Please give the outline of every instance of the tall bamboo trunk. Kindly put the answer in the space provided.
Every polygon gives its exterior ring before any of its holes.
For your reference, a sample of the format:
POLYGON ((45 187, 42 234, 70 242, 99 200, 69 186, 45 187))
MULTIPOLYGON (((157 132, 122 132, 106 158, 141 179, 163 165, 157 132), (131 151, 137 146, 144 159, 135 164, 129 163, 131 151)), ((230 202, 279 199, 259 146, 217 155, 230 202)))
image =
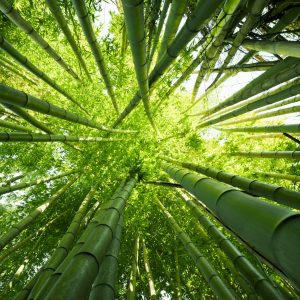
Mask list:
POLYGON ((164 169, 171 177, 182 185, 208 207, 212 212, 223 224, 227 226, 243 240, 254 247, 257 252, 268 261, 285 274, 295 286, 299 286, 300 282, 300 277, 299 273, 294 266, 300 264, 300 257, 299 253, 300 245, 300 241, 296 238, 300 229, 300 214, 284 207, 280 207, 253 197, 231 187, 207 178, 204 178, 185 169, 179 168, 168 164, 164 164, 164 169))
MULTIPOLYGON (((255 174, 262 175, 262 176, 274 178, 288 180, 295 182, 299 182, 300 180, 300 176, 296 175, 283 174, 279 173, 265 172, 255 172, 255 174)), ((300 199, 299 197, 298 199, 300 199)))
POLYGON ((280 158, 295 159, 299 160, 300 158, 300 151, 263 151, 261 152, 236 152, 230 153, 227 155, 234 156, 240 156, 247 157, 252 158, 250 157, 269 158, 280 158))

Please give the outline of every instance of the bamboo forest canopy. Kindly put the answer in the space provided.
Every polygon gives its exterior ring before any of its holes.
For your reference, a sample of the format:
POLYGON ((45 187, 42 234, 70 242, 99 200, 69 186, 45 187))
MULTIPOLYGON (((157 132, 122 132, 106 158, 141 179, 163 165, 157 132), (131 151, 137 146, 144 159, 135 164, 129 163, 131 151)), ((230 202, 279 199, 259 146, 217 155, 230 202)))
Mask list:
POLYGON ((0 178, 0 277, 0 299, 273 299, 298 299, 300 295, 300 190, 300 118, 300 1, 280 0, 67 0, 0 0, 0 178))

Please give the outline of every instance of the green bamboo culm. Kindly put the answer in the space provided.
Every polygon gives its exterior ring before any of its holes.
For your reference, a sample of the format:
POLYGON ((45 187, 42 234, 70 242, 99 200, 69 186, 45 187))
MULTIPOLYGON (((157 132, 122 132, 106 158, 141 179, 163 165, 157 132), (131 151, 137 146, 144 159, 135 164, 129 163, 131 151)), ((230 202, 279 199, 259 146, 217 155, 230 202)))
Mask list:
POLYGON ((79 115, 75 114, 48 102, 25 93, 7 86, 3 84, 0 84, 0 102, 11 105, 18 106, 45 114, 53 116, 58 118, 90 127, 109 132, 120 133, 132 133, 136 131, 125 130, 121 130, 111 129, 101 124, 96 123, 93 121, 79 115))
POLYGON ((108 94, 110 97, 114 108, 117 114, 119 114, 118 106, 111 81, 107 71, 107 68, 99 45, 96 38, 88 12, 85 2, 83 1, 72 0, 73 5, 75 9, 77 15, 85 36, 91 48, 92 52, 100 73, 104 81, 108 94))
POLYGON ((300 176, 296 175, 283 174, 279 173, 267 172, 255 172, 255 174, 262 175, 262 176, 274 178, 279 179, 289 180, 295 182, 299 182, 300 180, 300 176))
POLYGON ((300 59, 298 58, 289 57, 272 66, 266 71, 262 74, 253 80, 244 87, 235 93, 224 101, 214 107, 213 107, 203 112, 208 116, 228 106, 230 106, 247 99, 251 97, 289 80, 295 78, 299 76, 300 68, 300 59))
POLYGON ((79 170, 73 170, 53 176, 48 177, 40 179, 33 180, 29 182, 21 183, 13 185, 2 187, 0 189, 0 195, 12 192, 18 190, 26 188, 37 184, 49 182, 53 180, 61 178, 72 174, 77 172, 79 170))
POLYGON ((300 214, 284 207, 280 207, 253 197, 222 183, 220 183, 208 178, 203 178, 199 175, 191 172, 186 169, 176 167, 172 165, 163 163, 163 168, 172 178, 183 186, 200 201, 205 204, 218 219, 222 223, 234 232, 243 240, 252 247, 263 257, 278 269, 286 275, 295 286, 299 286, 300 282, 300 275, 294 266, 300 264, 300 241, 297 237, 300 229, 300 214))
POLYGON ((252 157, 271 158, 278 158, 295 159, 299 160, 300 158, 300 151, 263 151, 259 152, 236 152, 228 153, 228 155, 233 156, 240 156, 252 158, 252 157))
POLYGON ((6 233, 1 235, 0 238, 0 251, 17 236, 33 222, 34 222, 39 215, 43 213, 43 212, 50 204, 54 202, 62 196, 68 189, 77 179, 76 176, 75 178, 71 180, 60 189, 48 200, 38 207, 33 210, 29 215, 24 218, 18 223, 13 225, 11 229, 6 233))
POLYGON ((54 17, 56 21, 63 33, 70 45, 78 61, 82 67, 85 73, 89 80, 91 80, 91 77, 87 69, 87 67, 85 62, 82 56, 79 48, 77 45, 65 18, 57 0, 46 0, 48 6, 54 17))
POLYGON ((57 53, 38 33, 32 26, 29 22, 26 21, 10 3, 6 0, 1 0, 0 5, 0 10, 19 28, 25 33, 30 36, 31 39, 35 42, 51 57, 65 70, 73 77, 78 80, 79 78, 75 72, 57 53))
POLYGON ((221 122, 226 120, 246 113, 262 107, 266 106, 270 104, 276 103, 287 98, 292 97, 299 94, 300 90, 300 80, 298 77, 297 79, 280 87, 279 88, 257 97, 253 99, 249 99, 249 101, 243 101, 246 103, 239 103, 243 106, 235 109, 229 112, 211 119, 204 121, 197 126, 199 127, 203 127, 221 122))
POLYGON ((261 114, 248 117, 241 119, 236 120, 229 122, 222 123, 222 125, 230 125, 234 124, 247 122, 252 121, 259 120, 272 117, 281 115, 285 115, 297 112, 300 112, 300 106, 295 106, 291 107, 282 109, 279 109, 275 111, 267 112, 261 114))
POLYGON ((282 125, 266 126, 248 127, 244 127, 224 128, 218 128, 218 130, 226 131, 231 132, 262 132, 279 133, 277 132, 286 133, 284 132, 291 133, 299 133, 300 131, 300 124, 290 124, 288 125, 282 125))
POLYGON ((194 102, 196 98, 198 91, 202 81, 205 76, 210 77, 211 71, 214 67, 217 61, 222 50, 222 45, 226 36, 227 36, 230 30, 232 30, 237 12, 238 6, 242 4, 242 0, 227 0, 216 22, 217 24, 213 31, 215 31, 214 35, 216 35, 212 43, 207 45, 204 50, 202 57, 203 62, 202 63, 196 79, 192 93, 192 102, 194 102))
POLYGON ((127 290, 127 300, 135 300, 136 298, 136 284, 138 272, 139 254, 140 244, 139 240, 140 242, 139 236, 137 236, 134 243, 134 247, 132 260, 132 264, 129 282, 127 290))
POLYGON ((166 157, 160 156, 161 159, 191 170, 204 175, 215 179, 219 181, 230 185, 236 187, 249 193, 253 195, 267 198, 281 204, 286 205, 293 208, 300 209, 300 192, 294 191, 280 186, 268 184, 261 181, 255 179, 251 179, 237 175, 227 173, 222 171, 207 167, 187 162, 183 162, 166 157))
POLYGON ((44 132, 49 134, 53 134, 53 131, 51 130, 41 122, 20 107, 3 103, 2 104, 3 106, 7 108, 14 113, 29 123, 33 126, 44 132))
POLYGON ((150 123, 155 131, 157 130, 155 125, 150 111, 149 98, 148 66, 148 63, 146 51, 146 38, 144 22, 144 6, 143 1, 137 0, 122 0, 125 21, 127 32, 128 37, 131 48, 133 60, 135 68, 136 77, 138 82, 140 96, 143 102, 144 107, 145 111, 150 123))
POLYGON ((151 51, 149 56, 148 65, 148 70, 150 70, 150 67, 153 60, 153 57, 157 47, 161 33, 166 17, 170 4, 170 0, 165 0, 161 12, 160 16, 159 21, 154 39, 153 38, 153 43, 151 51))
POLYGON ((49 259, 43 267, 39 271, 38 276, 30 294, 30 297, 36 299, 43 296, 45 292, 49 286, 47 286, 48 280, 52 274, 53 274, 60 264, 66 257, 70 251, 77 236, 79 232, 80 226, 87 212, 89 204, 93 201, 96 188, 92 186, 88 192, 85 197, 72 220, 66 232, 60 241, 57 247, 54 251, 49 259))
POLYGON ((15 176, 9 179, 8 179, 0 184, 0 187, 11 185, 11 183, 12 183, 19 180, 20 178, 21 180, 24 176, 24 174, 20 174, 20 175, 15 176))
POLYGON ((86 297, 86 291, 90 289, 98 273, 101 262, 104 257, 111 242, 120 218, 124 210, 126 201, 137 182, 135 178, 131 177, 114 199, 103 204, 101 208, 96 214, 87 227, 79 239, 69 255, 51 277, 51 287, 43 299, 48 300, 52 299, 63 300, 80 300, 86 297), (76 271, 80 268, 80 272, 76 271))
POLYGON ((300 58, 300 52, 299 50, 300 44, 299 42, 287 41, 275 41, 259 40, 255 40, 245 39, 242 43, 241 45, 246 48, 249 49, 258 51, 262 51, 285 56, 289 56, 296 57, 300 58))
MULTIPOLYGON (((225 0, 213 0, 209 1, 203 0, 199 0, 194 10, 181 29, 178 33, 173 41, 167 50, 158 63, 157 63, 149 76, 149 88, 151 89, 152 85, 163 75, 166 70, 177 57, 184 48, 209 21, 211 17, 218 8, 225 0)), ((139 103, 142 99, 137 92, 124 110, 116 121, 113 126, 114 127, 118 126, 130 113, 139 103)))
POLYGON ((33 85, 37 86, 37 83, 27 76, 21 72, 17 69, 12 66, 11 63, 7 64, 6 62, 2 60, 2 57, 0 57, 0 66, 7 69, 8 70, 13 73, 27 81, 33 85))
POLYGON ((104 299, 108 300, 112 300, 116 299, 117 295, 115 284, 117 279, 118 265, 118 257, 120 246, 121 238, 123 223, 123 215, 122 215, 117 226, 115 235, 102 262, 97 276, 94 282, 90 293, 89 300, 100 300, 104 299))
MULTIPOLYGON (((96 137, 82 137, 70 136, 62 135, 40 134, 34 134, 14 133, 0 132, 0 142, 110 142, 123 141, 123 139, 108 138, 96 137)), ((2 123, 0 119, 0 126, 2 126, 2 123)))
POLYGON ((143 240, 142 238, 141 243, 143 251, 143 257, 148 284, 150 300, 156 300, 158 299, 157 292, 155 286, 154 280, 152 272, 150 265, 148 250, 146 246, 144 238, 143 240))
MULTIPOLYGON (((12 129, 18 131, 25 132, 29 132, 33 131, 31 129, 24 126, 15 124, 4 120, 0 119, 0 127, 2 127, 12 129)), ((1 141, 1 137, 0 139, 1 141)))
POLYGON ((182 19, 184 13, 186 9, 187 1, 188 0, 173 0, 171 4, 171 6, 166 23, 165 30, 162 39, 159 51, 158 52, 157 58, 157 62, 159 61, 167 49, 174 39, 180 23, 182 19))
POLYGON ((188 197, 184 193, 179 193, 181 198, 189 208, 191 213, 196 217, 209 236, 209 237, 213 239, 218 246, 231 261, 236 269, 243 277, 253 288, 256 293, 264 299, 284 299, 277 291, 274 287, 274 284, 261 272, 252 264, 246 256, 241 253, 238 249, 218 228, 218 227, 205 216, 197 205, 188 197))
POLYGON ((173 217, 166 209, 160 201, 156 198, 156 202, 165 216, 169 223, 171 228, 175 233, 178 238, 182 243, 188 254, 193 260, 195 262, 196 266, 218 299, 236 299, 235 295, 232 293, 223 280, 205 257, 193 243, 190 238, 181 228, 177 223, 173 217))
POLYGON ((37 77, 42 80, 58 92, 64 96, 69 100, 76 105, 81 109, 87 113, 87 112, 83 106, 77 101, 51 78, 37 67, 34 64, 18 51, 0 34, 0 47, 9 55, 15 60, 21 64, 26 69, 37 77))
POLYGON ((226 57, 221 66, 221 68, 217 76, 214 81, 214 82, 218 80, 222 74, 223 69, 228 65, 236 53, 238 49, 248 33, 255 25, 259 20, 261 16, 263 9, 267 6, 270 1, 268 0, 256 0, 249 3, 250 7, 249 11, 246 17, 245 21, 238 32, 237 33, 233 41, 232 46, 229 51, 226 57))

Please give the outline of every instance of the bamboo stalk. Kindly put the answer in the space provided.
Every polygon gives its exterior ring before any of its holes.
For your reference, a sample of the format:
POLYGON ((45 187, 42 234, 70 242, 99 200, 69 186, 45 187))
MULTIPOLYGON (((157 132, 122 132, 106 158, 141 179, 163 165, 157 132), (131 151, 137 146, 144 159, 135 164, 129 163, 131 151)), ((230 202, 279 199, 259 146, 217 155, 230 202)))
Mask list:
POLYGON ((234 152, 227 155, 234 156, 254 157, 269 158, 279 158, 298 159, 296 160, 300 159, 300 151, 264 151, 260 152, 234 152))
MULTIPOLYGON (((62 135, 40 134, 30 133, 32 134, 16 133, 9 133, 5 132, 5 133, 1 132, 0 135, 0 142, 109 142, 124 141, 124 139, 107 138, 97 137, 82 137, 62 135)), ((2 126, 2 123, 0 119, 0 126, 2 126)))
POLYGON ((85 2, 83 1, 72 0, 73 5, 75 9, 77 15, 85 36, 89 44, 100 73, 103 79, 108 93, 111 99, 114 108, 117 114, 119 114, 118 104, 117 103, 110 78, 108 74, 106 65, 98 42, 97 41, 88 12, 85 2))
POLYGON ((289 124, 291 125, 287 125, 267 126, 247 127, 222 128, 218 128, 218 130, 226 131, 231 132, 270 132, 274 133, 279 132, 286 133, 284 132, 294 133, 292 132, 299 133, 300 131, 300 124, 289 124))
POLYGON ((73 77, 78 80, 79 78, 75 72, 57 53, 37 32, 30 23, 26 21, 10 3, 6 0, 1 0, 0 6, 0 10, 19 28, 25 33, 30 36, 31 39, 35 42, 51 57, 65 70, 73 77))
POLYGON ((91 77, 87 69, 87 67, 78 47, 73 36, 65 18, 64 17, 57 0, 46 0, 48 6, 54 17, 56 21, 63 33, 70 45, 78 61, 84 70, 85 73, 89 80, 91 80, 91 77))
POLYGON ((49 115, 72 122, 80 124, 86 126, 109 132, 122 133, 132 133, 136 131, 110 129, 103 125, 93 122, 93 121, 79 115, 73 113, 43 100, 27 94, 18 90, 14 89, 3 84, 0 84, 0 102, 16 106, 20 106, 25 108, 49 115))
POLYGON ((283 174, 279 173, 265 172, 255 172, 255 174, 262 175, 262 176, 274 178, 279 179, 289 180, 295 182, 299 182, 300 180, 300 176, 296 175, 283 174))
POLYGON ((1 235, 0 238, 0 251, 17 236, 33 222, 35 221, 37 217, 45 211, 50 204, 56 201, 64 194, 67 190, 77 179, 78 178, 75 178, 71 180, 55 193, 49 200, 45 202, 41 205, 33 210, 29 215, 25 217, 19 222, 13 225, 11 229, 6 233, 1 235))
POLYGON ((194 195, 211 210, 214 215, 226 226, 227 226, 241 238, 251 245, 263 257, 268 261, 273 264, 287 276, 295 286, 299 286, 300 280, 299 272, 293 266, 298 265, 299 261, 298 249, 300 249, 300 241, 296 238, 300 229, 300 214, 284 207, 280 207, 253 197, 226 185, 207 178, 204 178, 185 169, 178 168, 168 164, 164 164, 164 170, 175 180, 181 184, 190 192, 194 195))
POLYGON ((222 171, 207 167, 202 166, 187 162, 183 162, 169 158, 169 157, 160 156, 160 158, 164 160, 204 175, 215 179, 219 181, 230 185, 236 187, 249 193, 256 196, 264 197, 271 200, 281 204, 286 205, 293 208, 300 209, 300 192, 295 191, 285 188, 281 186, 273 185, 255 179, 251 179, 241 176, 227 173, 222 171))
POLYGON ((52 79, 38 68, 29 60, 23 55, 19 52, 5 39, 0 35, 0 47, 9 55, 15 60, 21 64, 26 69, 37 77, 42 80, 54 89, 76 105, 81 109, 87 113, 87 111, 83 108, 81 104, 77 102, 74 98, 61 87, 52 79))
POLYGON ((156 199, 156 202, 165 216, 174 232, 185 248, 188 254, 193 260, 195 262, 196 266, 214 293, 217 298, 222 299, 236 299, 235 297, 219 275, 206 258, 193 243, 190 238, 180 227, 172 216, 158 199, 156 199))

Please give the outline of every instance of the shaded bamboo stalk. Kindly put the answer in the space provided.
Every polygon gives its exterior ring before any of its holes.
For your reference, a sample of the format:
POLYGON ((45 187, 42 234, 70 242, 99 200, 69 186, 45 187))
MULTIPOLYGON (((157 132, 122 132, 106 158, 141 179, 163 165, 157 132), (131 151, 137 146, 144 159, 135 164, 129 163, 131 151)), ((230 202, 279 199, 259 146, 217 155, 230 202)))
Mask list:
MULTIPOLYGON (((295 182, 299 182, 300 180, 300 176, 296 175, 283 174, 279 173, 265 172, 255 172, 255 174, 262 175, 262 176, 274 178, 279 179, 289 180, 295 182)), ((299 197, 298 199, 300 199, 299 197)))
POLYGON ((246 17, 245 21, 238 32, 237 33, 233 41, 232 46, 229 51, 225 59, 222 64, 219 72, 215 80, 213 81, 217 81, 218 79, 222 74, 223 69, 227 66, 235 55, 238 49, 242 43, 248 33, 259 20, 261 16, 261 14, 263 10, 268 4, 269 0, 256 0, 251 3, 249 3, 250 7, 250 9, 247 16, 246 17))
POLYGON ((22 189, 35 185, 42 183, 50 182, 50 181, 64 177, 68 175, 74 174, 75 173, 79 171, 77 170, 73 170, 53 176, 35 180, 30 181, 30 182, 15 184, 16 185, 1 187, 0 190, 0 195, 12 192, 18 190, 22 189))
POLYGON ((120 246, 121 238, 123 223, 123 215, 122 215, 117 226, 115 235, 104 258, 102 262, 97 276, 94 282, 90 293, 89 300, 100 300, 104 299, 108 300, 112 300, 116 299, 117 295, 117 291, 115 286, 117 278, 118 268, 118 258, 120 246))
POLYGON ((297 96, 281 101, 275 103, 261 108, 254 111, 255 114, 268 110, 269 110, 280 107, 290 104, 292 104, 300 101, 300 96, 297 96))
MULTIPOLYGON (((285 138, 284 134, 280 133, 271 133, 267 134, 256 134, 248 136, 246 137, 251 140, 252 139, 262 139, 262 140, 266 138, 266 139, 271 138, 285 138)), ((298 136, 300 135, 295 135, 298 136)))
POLYGON ((214 269, 206 258, 193 243, 190 238, 180 227, 172 216, 157 198, 156 201, 161 210, 169 222, 170 226, 174 231, 179 240, 181 241, 188 254, 193 260, 195 262, 196 266, 214 293, 217 298, 222 299, 236 299, 221 277, 218 274, 215 269, 214 269))
POLYGON ((127 290, 127 300, 135 300, 136 298, 136 286, 137 276, 139 272, 138 270, 139 256, 139 251, 140 245, 139 240, 139 236, 137 236, 135 240, 133 253, 132 264, 129 282, 127 290))
POLYGON ((296 159, 300 159, 300 151, 264 151, 260 152, 238 152, 228 153, 228 155, 233 156, 237 156, 252 157, 271 158, 283 158, 296 159))
POLYGON ((293 267, 299 263, 300 257, 297 250, 300 249, 300 241, 296 238, 300 229, 300 214, 295 212, 288 208, 282 207, 266 202, 244 193, 229 186, 191 172, 186 169, 181 168, 168 164, 163 164, 164 169, 173 179, 181 184, 199 200, 206 205, 219 220, 223 224, 229 228, 263 257, 269 262, 286 275, 295 286, 299 286, 300 280, 300 273, 293 267))
POLYGON ((179 184, 175 184, 170 182, 156 181, 145 181, 142 183, 156 185, 161 186, 165 186, 178 188, 182 188, 183 187, 179 184))
POLYGON ((80 50, 73 36, 65 18, 62 12, 58 2, 57 0, 46 0, 48 6, 54 17, 56 21, 63 33, 70 45, 78 61, 84 70, 85 73, 89 80, 91 80, 91 77, 87 69, 86 63, 85 62, 80 52, 80 50))
POLYGON ((39 270, 39 275, 33 288, 29 297, 36 298, 40 297, 44 287, 46 286, 48 280, 68 254, 79 232, 81 222, 82 222, 86 214, 88 206, 93 199, 93 197, 96 191, 96 187, 92 187, 86 195, 79 208, 72 220, 66 232, 60 241, 57 247, 54 251, 49 259, 43 267, 39 270))
POLYGON ((0 10, 19 28, 25 33, 30 36, 31 39, 35 42, 51 57, 65 70, 72 76, 76 79, 79 79, 78 75, 74 71, 59 55, 37 32, 30 23, 26 21, 10 3, 6 0, 1 0, 0 6, 0 10))
POLYGON ((234 121, 229 122, 225 122, 220 125, 230 125, 234 124, 247 122, 252 121, 259 120, 272 117, 283 115, 292 114, 290 113, 300 112, 300 106, 292 106, 294 107, 285 108, 270 112, 266 112, 258 115, 247 117, 243 119, 239 119, 234 121))
POLYGON ((3 181, 0 185, 0 187, 11 185, 11 183, 12 183, 24 177, 24 174, 20 174, 20 175, 15 176, 9 179, 4 182, 3 181))
POLYGON ((248 127, 244 127, 224 128, 219 128, 218 126, 218 130, 226 131, 231 132, 267 132, 274 133, 279 132, 286 133, 284 132, 293 133, 299 133, 300 131, 300 124, 291 124, 287 125, 282 125, 266 126, 248 127))
MULTIPOLYGON (((158 63, 154 68, 149 76, 149 87, 150 89, 166 70, 177 57, 179 54, 186 46, 196 35, 199 31, 203 29, 208 22, 210 18, 215 12, 218 7, 223 1, 221 0, 212 0, 208 2, 204 0, 200 0, 197 4, 194 10, 181 29, 176 36, 174 40, 158 63)), ((119 125, 141 101, 141 98, 137 92, 130 102, 113 125, 114 128, 119 125)))
POLYGON ((34 85, 37 85, 37 83, 30 78, 23 74, 15 68, 14 68, 10 65, 6 64, 3 60, 2 62, 2 58, 0 56, 0 66, 4 67, 5 68, 11 72, 24 79, 25 80, 26 80, 30 83, 34 85))
POLYGON ((51 284, 47 290, 47 294, 40 299, 44 300, 57 299, 57 294, 62 299, 80 300, 86 297, 86 291, 90 289, 98 273, 101 262, 106 253, 109 246, 113 238, 117 224, 124 210, 126 201, 137 182, 136 178, 131 177, 118 194, 116 198, 103 204, 101 208, 87 227, 68 256, 60 266, 49 279, 51 284))
POLYGON ((114 108, 117 114, 119 114, 118 104, 117 103, 113 89, 113 86, 111 82, 103 56, 101 51, 100 46, 97 41, 92 25, 88 12, 86 5, 84 1, 80 1, 72 0, 73 5, 74 7, 80 23, 85 36, 89 44, 100 73, 103 79, 108 93, 111 99, 114 108))
POLYGON ((222 9, 219 17, 217 21, 217 28, 216 32, 220 32, 217 36, 207 48, 203 54, 203 59, 202 57, 203 62, 200 67, 194 86, 192 93, 192 102, 194 102, 196 98, 199 88, 204 77, 207 76, 207 79, 211 74, 213 69, 218 59, 222 49, 222 45, 226 36, 227 36, 229 32, 234 26, 234 22, 236 18, 238 6, 242 4, 242 0, 227 0, 224 5, 222 9))
POLYGON ((278 292, 274 287, 274 284, 261 272, 253 265, 245 255, 241 253, 235 245, 219 230, 217 226, 206 217, 195 203, 188 197, 183 193, 179 193, 182 199, 189 208, 191 213, 197 218, 202 228, 204 228, 210 238, 214 240, 217 245, 224 253, 227 257, 233 264, 235 268, 242 276, 247 282, 262 299, 285 299, 278 292))
MULTIPOLYGON (((22 125, 18 125, 4 120, 0 119, 0 127, 2 127, 12 129, 18 131, 25 132, 29 132, 33 131, 31 129, 26 127, 22 125)), ((1 137, 0 139, 1 141, 1 137)))
POLYGON ((291 57, 288 57, 275 65, 253 80, 244 87, 235 93, 224 101, 217 105, 203 112, 205 115, 209 115, 215 113, 225 107, 230 106, 247 99, 251 97, 289 80, 298 77, 300 70, 300 59, 291 57))
POLYGON ((148 280, 149 294, 151 300, 155 300, 158 299, 157 293, 155 287, 154 280, 151 269, 148 254, 148 250, 145 244, 144 238, 143 240, 142 238, 141 242, 143 250, 143 257, 145 268, 147 280, 148 280))
POLYGON ((79 102, 78 102, 68 93, 52 79, 38 68, 29 60, 23 55, 19 52, 5 39, 0 35, 0 46, 4 51, 25 68, 30 72, 36 76, 54 89, 83 110, 87 113, 87 112, 82 106, 79 102))
POLYGON ((245 39, 242 44, 242 46, 249 49, 258 51, 262 51, 285 56, 289 56, 296 57, 300 58, 300 53, 299 49, 300 47, 300 43, 295 41, 277 41, 259 40, 255 40, 245 39))
POLYGON ((0 84, 0 102, 11 105, 24 107, 24 108, 39 112, 44 114, 53 116, 61 119, 80 124, 86 126, 110 132, 121 133, 132 133, 135 131, 125 130, 121 130, 111 129, 101 124, 96 123, 91 120, 66 110, 51 103, 25 93, 2 84, 0 84))
POLYGON ((1 235, 0 238, 0 250, 2 249, 17 236, 33 222, 37 219, 37 217, 41 214, 47 209, 50 204, 54 202, 62 196, 67 190, 77 179, 78 178, 75 178, 71 180, 60 189, 54 194, 50 198, 49 200, 45 202, 41 205, 33 210, 29 215, 24 218, 19 222, 18 223, 13 225, 11 229, 6 233, 1 235))
MULTIPOLYGON (((71 136, 61 135, 39 134, 34 134, 14 133, 0 132, 0 142, 109 142, 124 141, 124 139, 107 138, 97 137, 83 137, 71 136)), ((0 121, 0 127, 2 124, 1 119, 0 121)))
POLYGON ((146 114, 153 129, 157 132, 150 110, 149 101, 149 93, 148 70, 148 63, 146 51, 146 36, 144 22, 144 6, 143 1, 137 0, 134 1, 130 0, 122 0, 123 5, 124 15, 128 38, 131 48, 132 55, 135 69, 136 78, 138 83, 139 89, 139 93, 143 103, 146 114))
POLYGON ((203 175, 208 176, 222 182, 238 188, 247 192, 253 195, 267 198, 276 202, 282 204, 298 209, 300 209, 300 192, 294 191, 283 187, 262 182, 255 179, 251 179, 237 175, 231 174, 218 170, 211 168, 205 167, 191 163, 183 162, 179 161, 166 157, 159 157, 164 160, 194 171, 203 175))

